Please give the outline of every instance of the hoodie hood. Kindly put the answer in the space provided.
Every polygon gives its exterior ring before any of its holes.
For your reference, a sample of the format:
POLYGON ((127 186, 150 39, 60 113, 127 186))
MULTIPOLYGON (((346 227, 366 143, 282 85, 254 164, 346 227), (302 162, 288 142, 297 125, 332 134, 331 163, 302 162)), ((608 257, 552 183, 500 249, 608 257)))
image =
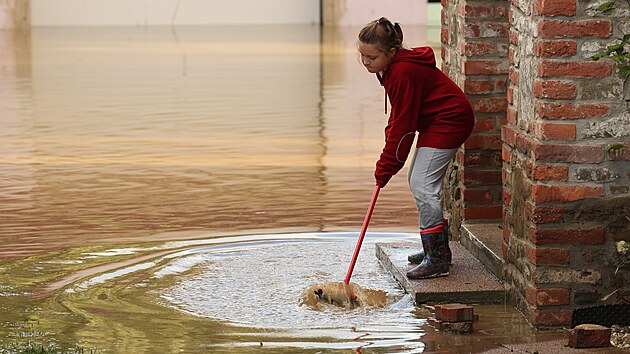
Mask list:
MULTIPOLYGON (((398 63, 410 63, 418 65, 423 65, 431 67, 436 67, 436 62, 434 52, 432 48, 428 46, 423 47, 418 47, 410 49, 402 48, 397 51, 392 62, 390 63, 390 67, 398 63)), ((384 86, 384 77, 387 72, 381 72, 376 74, 377 79, 382 86, 384 86)), ((387 92, 385 92, 385 100, 384 104, 385 108, 385 114, 388 114, 387 99, 387 92)))
POLYGON ((393 60, 392 64, 399 62, 406 62, 435 67, 436 63, 434 52, 431 47, 426 46, 424 47, 420 47, 409 49, 402 49, 398 50, 393 60))
MULTIPOLYGON (((398 63, 410 63, 418 65, 425 65, 431 67, 436 67, 436 62, 434 52, 431 47, 426 46, 424 47, 420 47, 409 49, 403 48, 398 50, 395 55, 393 60, 390 64, 388 70, 394 65, 398 63)), ((383 71, 376 74, 377 78, 381 85, 384 85, 384 78, 388 71, 383 71)))

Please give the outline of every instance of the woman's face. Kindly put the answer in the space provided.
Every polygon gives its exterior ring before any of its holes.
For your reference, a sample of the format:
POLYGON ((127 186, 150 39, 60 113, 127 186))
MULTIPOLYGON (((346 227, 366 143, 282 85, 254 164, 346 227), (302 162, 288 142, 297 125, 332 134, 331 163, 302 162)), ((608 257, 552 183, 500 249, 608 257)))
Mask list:
POLYGON ((390 49, 390 52, 386 52, 382 51, 380 47, 376 44, 367 44, 359 41, 358 48, 360 54, 362 63, 365 67, 370 73, 377 73, 387 69, 393 56, 395 52, 394 48, 390 49))

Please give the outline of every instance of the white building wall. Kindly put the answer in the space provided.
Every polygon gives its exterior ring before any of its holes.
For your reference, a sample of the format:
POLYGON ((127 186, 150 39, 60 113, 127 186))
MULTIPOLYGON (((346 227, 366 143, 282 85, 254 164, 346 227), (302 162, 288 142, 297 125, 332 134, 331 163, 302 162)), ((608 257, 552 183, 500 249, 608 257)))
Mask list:
POLYGON ((382 15, 407 26, 412 25, 439 24, 439 3, 428 9, 426 0, 320 0, 208 0, 2 0, 0 4, 0 29, 7 29, 46 26, 136 26, 250 24, 318 24, 323 16, 325 25, 360 26, 382 15))
POLYGON ((427 21, 427 0, 322 0, 323 6, 324 25, 362 26, 371 21, 382 17, 386 17, 392 21, 400 23, 405 27, 415 25, 424 25, 427 21))
POLYGON ((320 0, 156 0, 31 0, 31 23, 32 27, 43 26, 141 26, 243 24, 316 24, 320 22, 320 0))

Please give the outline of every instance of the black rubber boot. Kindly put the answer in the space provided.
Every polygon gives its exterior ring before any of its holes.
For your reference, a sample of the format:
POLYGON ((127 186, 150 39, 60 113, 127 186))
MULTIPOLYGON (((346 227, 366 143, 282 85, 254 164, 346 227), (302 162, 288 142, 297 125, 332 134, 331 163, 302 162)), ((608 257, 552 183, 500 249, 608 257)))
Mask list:
POLYGON ((414 253, 408 256, 408 262, 414 264, 420 264, 424 258, 424 251, 422 250, 418 251, 420 252, 414 253))
MULTIPOLYGON (((445 240, 446 250, 447 248, 446 259, 450 265, 452 263, 452 255, 451 250, 449 244, 449 236, 448 219, 443 219, 444 232, 446 236, 445 240)), ((421 248, 420 252, 414 253, 408 256, 408 262, 414 264, 419 264, 423 261, 424 257, 424 250, 421 248)))
POLYGON ((440 232, 436 233, 429 233, 421 235, 424 253, 425 255, 422 262, 416 267, 407 272, 407 277, 410 279, 422 279, 446 276, 449 274, 449 263, 446 259, 447 255, 447 250, 444 239, 446 238, 445 232, 440 232))

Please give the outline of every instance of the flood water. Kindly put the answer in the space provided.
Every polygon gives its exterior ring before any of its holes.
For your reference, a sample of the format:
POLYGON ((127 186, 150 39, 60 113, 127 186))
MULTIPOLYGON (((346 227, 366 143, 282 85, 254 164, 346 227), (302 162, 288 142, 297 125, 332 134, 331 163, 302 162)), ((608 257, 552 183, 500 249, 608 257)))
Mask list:
MULTIPOLYGON (((481 319, 473 336, 439 333, 427 324, 428 311, 417 307, 375 259, 374 241, 416 239, 417 215, 402 171, 381 193, 352 280, 362 286, 387 291, 389 305, 379 308, 313 310, 297 304, 304 289, 314 283, 343 280, 374 185, 373 168, 383 143, 384 93, 374 76, 367 73, 357 61, 355 39, 358 28, 320 28, 316 26, 176 27, 168 28, 40 28, 24 33, 0 31, 0 354, 30 344, 56 348, 79 347, 100 352, 358 352, 478 352, 498 347, 500 342, 529 342, 552 334, 535 332, 511 306, 476 306, 481 319)), ((405 35, 409 45, 438 45, 426 28, 407 28, 405 35)))

